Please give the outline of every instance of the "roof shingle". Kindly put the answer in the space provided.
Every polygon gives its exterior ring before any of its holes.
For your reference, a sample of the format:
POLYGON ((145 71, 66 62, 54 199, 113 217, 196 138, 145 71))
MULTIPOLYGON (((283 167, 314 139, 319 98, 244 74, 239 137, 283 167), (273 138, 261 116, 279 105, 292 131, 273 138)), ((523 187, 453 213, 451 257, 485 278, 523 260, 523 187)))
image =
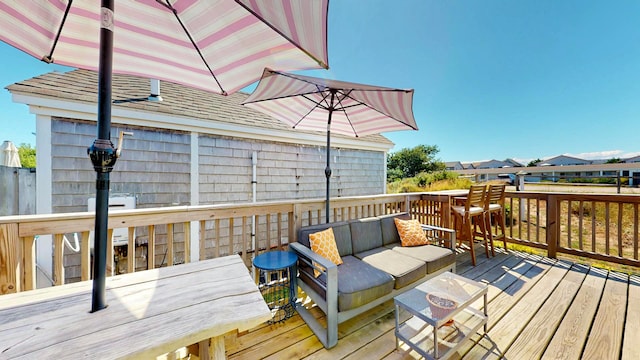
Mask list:
MULTIPOLYGON (((241 105, 249 94, 239 92, 225 96, 173 83, 162 81, 161 86, 161 96, 164 101, 158 102, 148 100, 150 92, 150 80, 142 77, 114 74, 112 78, 112 94, 113 108, 120 108, 188 117, 207 121, 227 123, 261 128, 295 132, 316 133, 307 131, 295 130, 276 119, 241 105)), ((10 85, 6 87, 10 92, 48 97, 64 100, 91 103, 97 103, 98 76, 96 72, 78 69, 67 72, 51 72, 10 85)), ((390 140, 378 134, 361 137, 365 141, 387 144, 391 144, 390 140)), ((332 133, 332 137, 346 137, 332 133)))

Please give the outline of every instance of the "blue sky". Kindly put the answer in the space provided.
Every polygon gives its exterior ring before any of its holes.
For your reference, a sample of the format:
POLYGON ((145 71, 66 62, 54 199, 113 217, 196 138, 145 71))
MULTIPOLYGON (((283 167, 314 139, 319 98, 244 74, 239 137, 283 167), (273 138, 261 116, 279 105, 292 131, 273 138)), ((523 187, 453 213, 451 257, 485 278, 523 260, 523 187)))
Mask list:
MULTIPOLYGON (((444 161, 475 161, 511 157, 524 161, 564 154, 592 158, 622 157, 640 154, 640 18, 640 0, 599 1, 503 0, 464 1, 424 0, 331 0, 329 12, 329 70, 301 72, 308 75, 392 87, 415 89, 413 112, 421 130, 385 133, 396 145, 394 150, 425 144, 439 146, 438 157, 444 161)), ((35 117, 29 114, 26 106, 11 103, 9 92, 3 89, 0 94, 0 139, 35 144, 35 117)), ((50 71, 63 68, 45 64, 1 43, 0 48, 0 85, 4 86, 50 71)))

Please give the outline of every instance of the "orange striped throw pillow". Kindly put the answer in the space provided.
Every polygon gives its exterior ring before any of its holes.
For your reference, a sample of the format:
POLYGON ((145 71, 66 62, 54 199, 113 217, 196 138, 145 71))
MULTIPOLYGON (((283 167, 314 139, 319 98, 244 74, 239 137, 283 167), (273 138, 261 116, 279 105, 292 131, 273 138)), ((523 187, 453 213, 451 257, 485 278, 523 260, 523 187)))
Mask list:
POLYGON ((416 220, 404 220, 396 218, 394 220, 397 229, 401 240, 401 245, 404 247, 427 245, 428 243, 424 230, 422 230, 420 222, 416 220))
MULTIPOLYGON (((343 262, 339 254, 332 228, 329 228, 323 231, 315 233, 309 235, 310 244, 312 251, 338 265, 342 264, 343 262)), ((320 276, 320 272, 314 269, 314 273, 316 277, 320 276)), ((314 263, 314 265, 321 267, 317 264, 314 263)))

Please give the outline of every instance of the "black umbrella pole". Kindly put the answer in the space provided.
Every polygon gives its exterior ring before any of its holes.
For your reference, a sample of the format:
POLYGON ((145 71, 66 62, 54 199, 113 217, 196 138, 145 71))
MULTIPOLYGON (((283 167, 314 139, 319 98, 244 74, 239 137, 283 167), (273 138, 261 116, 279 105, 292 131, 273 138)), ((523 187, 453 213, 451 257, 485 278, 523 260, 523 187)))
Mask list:
POLYGON ((109 173, 97 173, 96 190, 96 206, 94 246, 93 273, 92 307, 90 312, 95 312, 103 309, 107 307, 106 300, 106 279, 107 257, 108 200, 109 196, 109 173))
POLYGON ((326 223, 330 223, 330 179, 332 172, 330 166, 330 131, 328 128, 327 133, 327 139, 326 162, 325 174, 326 178, 326 202, 325 206, 326 218, 326 223))
POLYGON ((113 20, 114 0, 102 0, 101 10, 100 49, 98 81, 98 102, 97 137, 92 146, 88 148, 88 153, 96 173, 96 201, 93 274, 92 307, 90 312, 95 312, 107 307, 106 300, 106 285, 108 209, 110 174, 116 161, 116 151, 110 139, 111 123, 112 75, 113 41, 113 20))

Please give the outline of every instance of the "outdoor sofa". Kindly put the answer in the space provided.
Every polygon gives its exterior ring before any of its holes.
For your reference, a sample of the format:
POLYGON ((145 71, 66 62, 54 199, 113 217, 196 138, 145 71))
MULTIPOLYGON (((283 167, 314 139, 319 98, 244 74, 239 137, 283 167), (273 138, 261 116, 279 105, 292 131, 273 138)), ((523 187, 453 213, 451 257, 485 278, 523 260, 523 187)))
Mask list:
POLYGON ((298 312, 326 348, 330 348, 336 345, 338 340, 338 324, 375 307, 435 276, 449 270, 455 272, 455 231, 434 226, 422 225, 423 229, 429 234, 430 244, 422 246, 402 247, 394 218, 409 219, 409 215, 405 213, 303 227, 299 230, 297 242, 289 244, 289 250, 298 254, 298 285, 326 315, 326 328, 300 303, 297 307, 298 312), (333 230, 336 245, 343 263, 338 265, 312 251, 309 236, 329 228, 333 230), (435 240, 440 243, 448 243, 449 248, 431 244, 435 240))

